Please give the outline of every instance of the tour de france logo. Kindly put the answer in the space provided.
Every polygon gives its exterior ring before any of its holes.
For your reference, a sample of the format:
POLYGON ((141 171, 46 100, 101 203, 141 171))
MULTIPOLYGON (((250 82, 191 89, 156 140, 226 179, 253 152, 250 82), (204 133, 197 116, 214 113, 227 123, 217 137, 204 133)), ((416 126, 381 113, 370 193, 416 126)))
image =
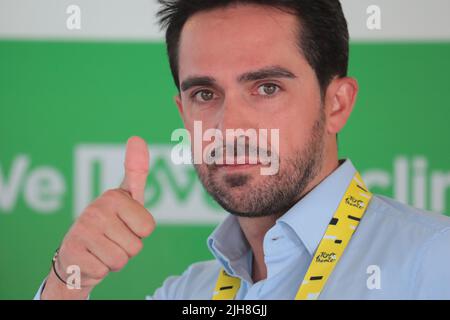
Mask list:
POLYGON ((330 253, 322 251, 319 255, 316 256, 316 259, 315 259, 317 263, 330 263, 336 261, 336 255, 334 252, 330 252, 330 253))
POLYGON ((350 196, 345 199, 347 200, 345 200, 348 205, 355 207, 359 209, 362 209, 364 206, 364 202, 361 200, 354 198, 356 197, 350 196))

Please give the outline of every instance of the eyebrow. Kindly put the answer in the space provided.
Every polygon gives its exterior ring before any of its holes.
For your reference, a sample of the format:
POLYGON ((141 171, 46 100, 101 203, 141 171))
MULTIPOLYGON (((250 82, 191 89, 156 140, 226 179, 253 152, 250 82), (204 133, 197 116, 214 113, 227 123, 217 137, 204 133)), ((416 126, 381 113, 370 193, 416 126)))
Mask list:
MULTIPOLYGON (((285 68, 278 66, 270 66, 258 70, 247 72, 241 75, 236 80, 241 83, 246 82, 261 80, 269 78, 286 78, 293 79, 298 77, 295 74, 285 68)), ((186 91, 193 87, 198 86, 211 86, 215 85, 216 81, 213 77, 205 76, 192 76, 183 81, 180 86, 182 91, 186 91)))
POLYGON ((197 86, 210 86, 214 85, 216 81, 214 78, 206 76, 191 76, 193 77, 189 77, 181 83, 181 87, 180 85, 182 91, 186 91, 191 88, 197 86))
POLYGON ((269 78, 291 78, 289 79, 297 78, 295 74, 288 70, 282 67, 278 66, 273 66, 269 67, 266 67, 258 70, 245 73, 238 77, 238 82, 245 82, 261 80, 269 78))

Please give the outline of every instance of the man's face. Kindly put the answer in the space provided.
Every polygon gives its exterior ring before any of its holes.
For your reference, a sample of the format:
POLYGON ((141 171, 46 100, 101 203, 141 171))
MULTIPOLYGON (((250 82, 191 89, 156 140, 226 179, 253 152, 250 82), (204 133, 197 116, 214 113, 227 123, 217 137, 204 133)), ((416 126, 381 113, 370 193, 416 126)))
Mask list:
MULTIPOLYGON (((250 5, 239 6, 198 13, 187 21, 182 32, 179 51, 179 76, 182 89, 177 101, 187 130, 193 135, 194 121, 201 121, 203 131, 212 128, 222 131, 224 138, 226 129, 269 129, 279 129, 279 146, 275 149, 277 141, 268 141, 268 149, 279 154, 279 172, 274 175, 261 175, 261 164, 249 165, 218 165, 197 164, 196 168, 202 182, 209 193, 228 211, 236 215, 252 217, 276 214, 286 210, 298 200, 307 185, 319 171, 322 161, 325 119, 321 101, 320 88, 315 74, 298 47, 298 22, 295 16, 269 7, 250 5)), ((212 142, 203 141, 203 149, 212 142)))

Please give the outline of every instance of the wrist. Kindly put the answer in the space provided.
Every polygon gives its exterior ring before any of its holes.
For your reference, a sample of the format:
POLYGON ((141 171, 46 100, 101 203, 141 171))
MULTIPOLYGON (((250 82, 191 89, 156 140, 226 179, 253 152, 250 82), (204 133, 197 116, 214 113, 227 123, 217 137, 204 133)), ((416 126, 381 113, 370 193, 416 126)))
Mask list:
POLYGON ((58 278, 52 269, 44 285, 40 298, 42 300, 84 300, 88 299, 89 295, 93 288, 94 287, 89 287, 75 288, 65 284, 58 278))

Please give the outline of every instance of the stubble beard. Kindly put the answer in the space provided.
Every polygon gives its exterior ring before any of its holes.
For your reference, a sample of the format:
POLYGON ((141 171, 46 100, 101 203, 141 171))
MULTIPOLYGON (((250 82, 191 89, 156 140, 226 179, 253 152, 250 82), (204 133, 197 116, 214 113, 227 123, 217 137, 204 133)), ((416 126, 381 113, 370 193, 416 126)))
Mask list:
POLYGON ((251 175, 247 173, 230 173, 220 178, 216 166, 195 165, 197 173, 205 189, 215 200, 222 207, 231 214, 242 217, 262 217, 281 214, 285 212, 301 199, 311 181, 315 178, 322 168, 324 145, 324 117, 322 113, 312 128, 310 138, 306 146, 295 153, 292 157, 284 159, 280 158, 280 170, 277 175, 264 176, 256 183, 251 175))

